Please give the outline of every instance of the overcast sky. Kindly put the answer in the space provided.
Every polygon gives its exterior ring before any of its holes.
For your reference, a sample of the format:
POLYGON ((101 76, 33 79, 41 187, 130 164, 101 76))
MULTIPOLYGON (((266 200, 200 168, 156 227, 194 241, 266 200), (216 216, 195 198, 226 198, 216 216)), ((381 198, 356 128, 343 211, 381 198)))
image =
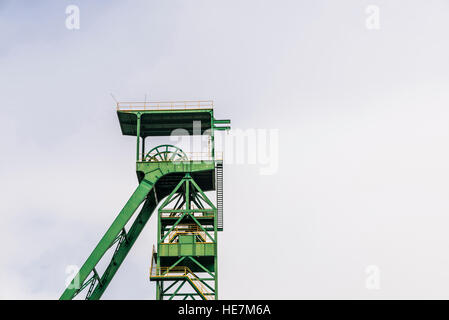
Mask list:
MULTIPOLYGON (((449 42, 449 3, 445 0, 413 0, 217 1, 49 1, 0 0, 0 177, 2 248, 0 259, 0 298, 58 298, 64 289, 67 265, 82 265, 136 187, 134 138, 122 137, 111 93, 119 100, 177 100, 214 99, 216 118, 231 119, 233 129, 278 130, 278 149, 271 159, 278 159, 278 169, 270 175, 261 174, 262 165, 228 163, 225 167, 224 232, 219 235, 219 290, 221 299, 376 298, 449 298, 449 42), (66 5, 80 6, 80 30, 66 29, 66 5), (379 9, 378 28, 370 28, 371 6, 379 9), (374 269, 379 276, 376 289, 367 285, 374 269)), ((155 218, 148 225, 103 297, 155 299, 155 286, 148 281, 151 247, 156 241, 155 218)))

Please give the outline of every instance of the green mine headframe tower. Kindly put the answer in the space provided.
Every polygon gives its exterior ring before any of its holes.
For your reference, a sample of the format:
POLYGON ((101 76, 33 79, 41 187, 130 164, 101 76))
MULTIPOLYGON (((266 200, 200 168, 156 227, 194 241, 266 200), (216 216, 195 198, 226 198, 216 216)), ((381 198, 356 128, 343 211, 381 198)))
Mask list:
POLYGON ((153 213, 157 208, 157 246, 153 248, 149 278, 156 283, 156 299, 218 299, 218 286, 217 233, 223 230, 223 158, 215 152, 214 131, 229 129, 230 120, 215 120, 212 101, 183 101, 172 102, 117 103, 117 113, 123 135, 137 136, 136 153, 136 168, 139 185, 59 299, 66 300, 73 299, 83 291, 87 292, 85 298, 91 300, 100 299, 153 213), (165 144, 146 148, 146 137, 174 136, 175 135, 206 135, 208 139, 208 152, 186 152, 173 145, 165 144), (104 269, 99 271, 98 263, 107 256, 112 256, 104 269), (210 193, 215 193, 216 200, 211 200, 210 193))

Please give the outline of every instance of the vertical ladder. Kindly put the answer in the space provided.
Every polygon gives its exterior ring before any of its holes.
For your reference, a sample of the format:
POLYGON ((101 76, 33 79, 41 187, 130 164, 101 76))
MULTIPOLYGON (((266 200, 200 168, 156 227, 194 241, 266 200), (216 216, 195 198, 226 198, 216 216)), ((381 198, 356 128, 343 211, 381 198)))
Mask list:
POLYGON ((217 206, 217 227, 218 231, 223 231, 223 163, 221 162, 217 162, 216 169, 216 178, 217 182, 216 186, 217 206))

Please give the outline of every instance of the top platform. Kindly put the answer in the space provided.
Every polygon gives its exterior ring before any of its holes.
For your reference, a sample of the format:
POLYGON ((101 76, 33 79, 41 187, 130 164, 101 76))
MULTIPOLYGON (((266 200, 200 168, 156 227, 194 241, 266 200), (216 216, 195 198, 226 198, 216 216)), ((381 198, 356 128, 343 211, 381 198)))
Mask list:
POLYGON ((142 137, 151 136, 170 136, 175 129, 184 129, 186 135, 195 135, 202 134, 206 131, 214 127, 213 122, 213 101, 182 101, 160 102, 121 102, 117 103, 117 112, 121 128, 123 135, 137 136, 137 118, 139 114, 141 118, 140 128, 142 137), (201 121, 201 130, 194 130, 194 121, 201 121))

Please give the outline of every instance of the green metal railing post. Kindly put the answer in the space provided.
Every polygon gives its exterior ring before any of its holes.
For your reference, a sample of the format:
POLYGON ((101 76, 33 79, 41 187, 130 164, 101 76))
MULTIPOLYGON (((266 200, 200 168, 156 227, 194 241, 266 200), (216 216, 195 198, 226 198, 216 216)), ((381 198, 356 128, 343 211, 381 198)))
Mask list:
POLYGON ((141 120, 141 113, 136 113, 137 117, 136 134, 137 138, 136 155, 136 159, 137 163, 139 161, 140 151, 140 142, 141 120))
POLYGON ((142 146, 141 157, 141 161, 144 161, 145 159, 145 138, 147 137, 143 136, 142 139, 142 146))

